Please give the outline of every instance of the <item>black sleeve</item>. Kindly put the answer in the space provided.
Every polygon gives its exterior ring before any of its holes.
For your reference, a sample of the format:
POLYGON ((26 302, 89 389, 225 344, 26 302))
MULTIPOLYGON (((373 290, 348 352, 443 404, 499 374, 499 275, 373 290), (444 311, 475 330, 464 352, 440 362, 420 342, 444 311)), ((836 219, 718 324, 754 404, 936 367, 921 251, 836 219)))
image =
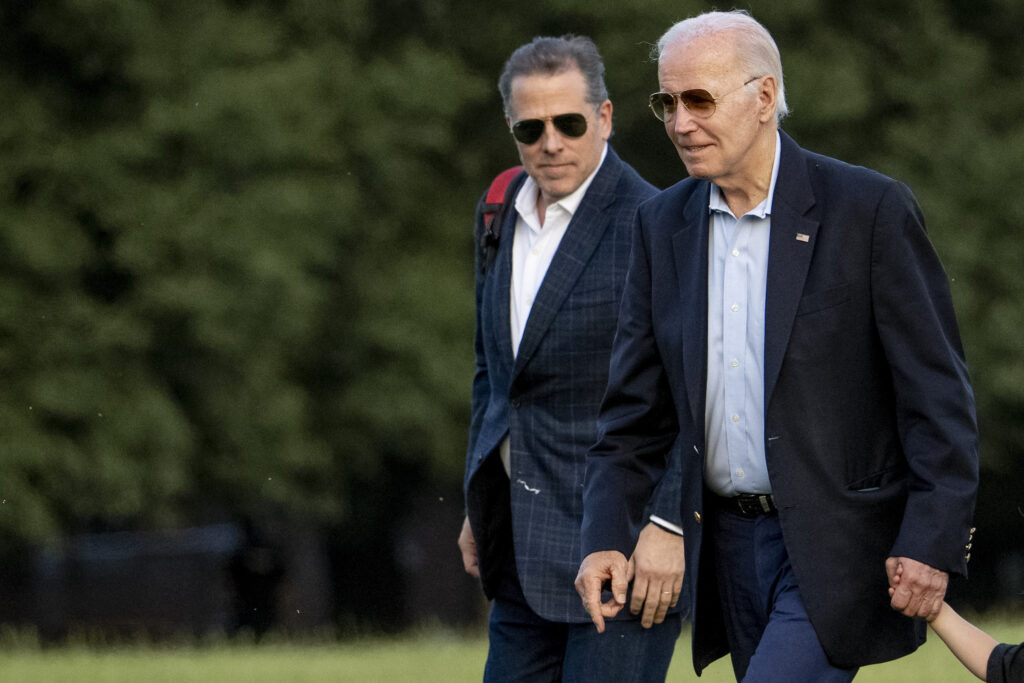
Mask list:
POLYGON ((987 667, 987 676, 986 680, 990 683, 1024 683, 1024 643, 1017 645, 1001 644, 997 646, 990 655, 987 667))

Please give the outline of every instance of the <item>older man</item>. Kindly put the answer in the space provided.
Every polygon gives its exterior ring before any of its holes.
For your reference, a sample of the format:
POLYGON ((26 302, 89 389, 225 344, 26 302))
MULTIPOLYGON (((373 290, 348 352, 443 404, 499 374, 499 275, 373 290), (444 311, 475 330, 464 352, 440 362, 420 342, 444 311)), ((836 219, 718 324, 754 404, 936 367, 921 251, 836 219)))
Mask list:
MULTIPOLYGON (((494 600, 490 620, 490 649, 484 675, 487 681, 663 680, 681 624, 678 610, 668 615, 657 591, 680 573, 682 550, 659 554, 647 552, 641 538, 629 570, 636 575, 637 615, 627 614, 608 626, 614 635, 602 638, 595 633, 572 585, 581 558, 580 533, 585 455, 596 439, 596 417, 606 383, 610 352, 628 260, 631 230, 638 204, 657 192, 606 144, 612 132, 612 109, 603 80, 604 68, 594 43, 584 37, 539 38, 517 50, 507 61, 499 82, 507 122, 525 171, 513 182, 495 251, 478 262, 476 348, 477 368, 473 386, 472 419, 465 478, 467 516, 459 540, 466 571, 481 578, 485 593, 494 600)), ((667 523, 680 522, 679 488, 666 481, 647 511, 667 523)), ((484 201, 477 210, 477 234, 483 233, 484 201)))
MULTIPOLYGON (((682 478, 687 579, 695 584, 694 666, 698 670, 730 651, 736 678, 754 681, 847 681, 859 666, 903 656, 925 640, 925 620, 941 607, 949 574, 966 574, 977 480, 977 438, 974 405, 946 276, 927 238, 920 210, 907 187, 880 174, 803 150, 777 126, 787 111, 779 52, 769 33, 745 12, 712 12, 674 25, 658 42, 659 91, 649 101, 691 176, 641 206, 597 442, 589 454, 585 493, 584 554, 577 585, 598 626, 624 606, 630 521, 665 477, 682 478), (599 586, 610 578, 614 596, 602 604, 599 586)), ((670 531, 659 532, 652 542, 673 539, 670 531)))

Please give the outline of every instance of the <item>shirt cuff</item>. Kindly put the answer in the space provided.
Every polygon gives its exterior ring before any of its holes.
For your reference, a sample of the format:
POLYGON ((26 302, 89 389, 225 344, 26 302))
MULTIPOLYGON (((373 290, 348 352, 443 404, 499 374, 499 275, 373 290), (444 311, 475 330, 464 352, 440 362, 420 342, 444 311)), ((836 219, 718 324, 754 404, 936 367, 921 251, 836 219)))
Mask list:
POLYGON ((650 521, 658 526, 679 536, 684 536, 684 532, 681 527, 658 516, 653 514, 648 517, 650 521))

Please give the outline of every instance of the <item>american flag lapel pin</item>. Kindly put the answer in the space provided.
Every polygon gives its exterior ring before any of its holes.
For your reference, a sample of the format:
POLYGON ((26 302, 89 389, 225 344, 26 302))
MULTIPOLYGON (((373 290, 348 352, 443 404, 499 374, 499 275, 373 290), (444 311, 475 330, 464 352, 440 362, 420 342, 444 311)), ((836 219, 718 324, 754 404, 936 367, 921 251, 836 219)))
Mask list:
POLYGON ((809 242, 810 238, 808 234, 800 233, 796 233, 796 240, 802 242, 809 242))

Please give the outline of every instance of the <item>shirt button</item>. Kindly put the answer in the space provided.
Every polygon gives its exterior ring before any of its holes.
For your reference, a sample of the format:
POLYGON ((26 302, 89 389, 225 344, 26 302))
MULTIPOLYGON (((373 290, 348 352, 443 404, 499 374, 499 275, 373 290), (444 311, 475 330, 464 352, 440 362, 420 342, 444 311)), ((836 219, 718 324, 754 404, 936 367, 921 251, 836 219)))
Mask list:
POLYGON ((739 256, 739 252, 737 249, 733 249, 732 254, 732 256, 736 257, 739 256))
POLYGON ((732 417, 732 421, 735 423, 740 421, 740 417, 738 414, 734 414, 732 417))
POLYGON ((744 470, 740 468, 736 472, 737 476, 741 478, 745 476, 744 470))
POLYGON ((738 367, 739 365, 739 361, 735 359, 733 359, 730 364, 731 364, 732 367, 738 367))
POLYGON ((737 304, 733 304, 730 309, 730 310, 734 312, 738 312, 739 310, 739 305, 737 304))

